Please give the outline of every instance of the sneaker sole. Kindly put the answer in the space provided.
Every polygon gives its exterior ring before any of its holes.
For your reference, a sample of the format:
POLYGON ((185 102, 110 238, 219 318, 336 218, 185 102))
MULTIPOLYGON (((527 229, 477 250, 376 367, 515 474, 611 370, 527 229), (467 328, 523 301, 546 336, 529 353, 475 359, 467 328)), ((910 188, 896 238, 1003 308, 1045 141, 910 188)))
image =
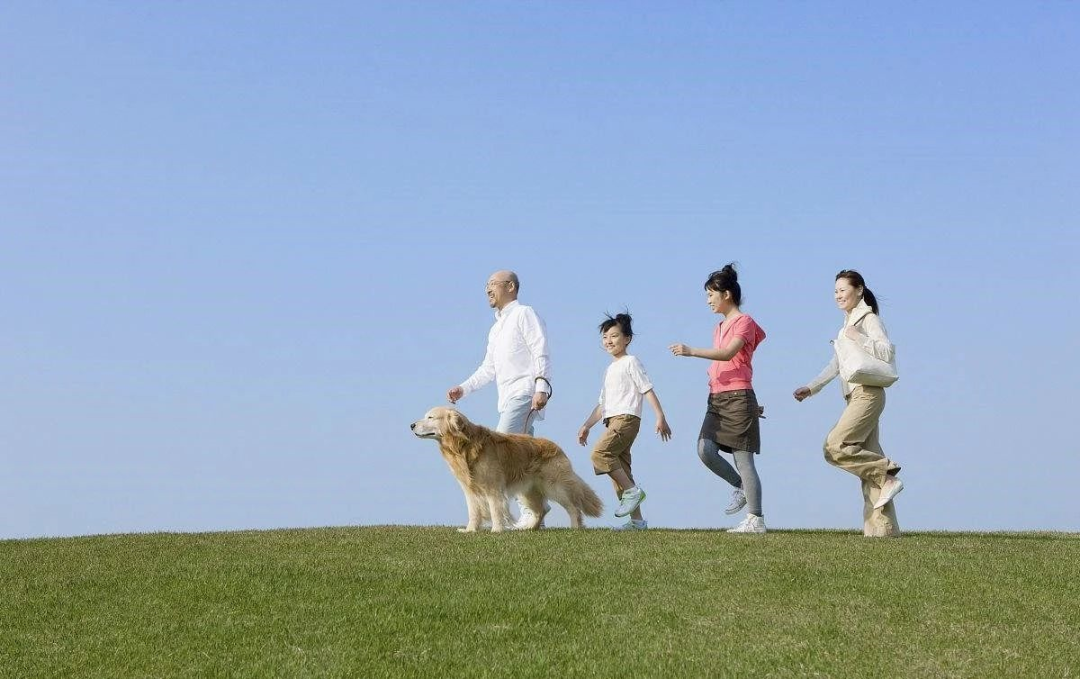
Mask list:
POLYGON ((904 490, 904 486, 902 486, 897 490, 890 496, 887 499, 883 498, 879 498, 872 509, 880 509, 884 507, 891 502, 904 490))
POLYGON ((616 517, 624 517, 630 514, 639 507, 646 497, 646 493, 642 491, 639 497, 637 502, 625 510, 618 510, 614 513, 616 517))
POLYGON ((746 502, 745 500, 736 507, 730 507, 725 510, 725 514, 730 515, 736 514, 746 506, 746 502))

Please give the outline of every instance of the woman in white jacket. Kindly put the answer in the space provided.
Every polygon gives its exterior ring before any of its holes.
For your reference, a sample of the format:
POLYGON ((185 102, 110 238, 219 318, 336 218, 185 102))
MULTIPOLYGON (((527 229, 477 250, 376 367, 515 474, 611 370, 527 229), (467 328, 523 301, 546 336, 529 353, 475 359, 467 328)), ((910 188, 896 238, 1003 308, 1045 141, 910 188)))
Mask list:
MULTIPOLYGON (((847 404, 839 420, 825 440, 824 452, 827 462, 861 478, 864 503, 864 535, 874 537, 900 536, 893 499, 904 487, 897 475, 901 467, 885 456, 879 442, 879 420, 885 406, 885 391, 883 387, 852 383, 841 379, 842 391, 847 404)), ((862 275, 852 270, 844 270, 836 275, 835 297, 838 307, 845 312, 845 320, 837 338, 853 340, 858 347, 882 361, 893 363, 895 350, 878 315, 878 305, 875 296, 866 286, 862 275)), ((820 375, 807 385, 794 390, 794 398, 800 402, 819 391, 841 372, 838 355, 835 351, 833 358, 820 375)))

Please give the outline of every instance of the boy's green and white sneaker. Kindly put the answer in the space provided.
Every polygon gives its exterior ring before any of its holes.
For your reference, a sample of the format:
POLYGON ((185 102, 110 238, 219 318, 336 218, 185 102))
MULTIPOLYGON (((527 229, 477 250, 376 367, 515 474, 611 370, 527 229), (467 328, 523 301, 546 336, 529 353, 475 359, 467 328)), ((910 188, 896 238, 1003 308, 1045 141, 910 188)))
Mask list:
POLYGON ((623 491, 619 506, 615 512, 615 517, 623 517, 629 515, 639 506, 646 496, 645 491, 638 486, 635 486, 623 491))
POLYGON ((726 531, 730 533, 765 534, 767 532, 763 517, 748 513, 742 522, 735 527, 726 531))
POLYGON ((631 520, 626 523, 618 526, 614 526, 610 529, 618 531, 626 531, 647 530, 648 525, 646 520, 631 520))

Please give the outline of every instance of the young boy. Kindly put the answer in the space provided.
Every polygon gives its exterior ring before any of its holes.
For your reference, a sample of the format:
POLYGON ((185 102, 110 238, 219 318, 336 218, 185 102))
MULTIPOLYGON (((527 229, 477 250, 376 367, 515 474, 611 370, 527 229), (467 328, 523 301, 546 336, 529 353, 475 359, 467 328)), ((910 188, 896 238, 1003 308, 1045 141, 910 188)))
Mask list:
POLYGON ((613 362, 606 370, 599 402, 580 429, 578 435, 579 443, 584 446, 592 426, 602 419, 606 428, 604 435, 598 440, 590 458, 597 475, 607 475, 611 478, 620 501, 615 517, 631 516, 630 520, 616 530, 640 530, 648 528, 639 505, 645 498, 645 491, 636 484, 632 476, 630 451, 639 431, 643 398, 648 400, 656 415, 656 431, 665 442, 671 438, 671 431, 652 385, 639 359, 626 351, 633 337, 631 316, 625 313, 607 317, 599 326, 603 348, 612 356, 613 362))

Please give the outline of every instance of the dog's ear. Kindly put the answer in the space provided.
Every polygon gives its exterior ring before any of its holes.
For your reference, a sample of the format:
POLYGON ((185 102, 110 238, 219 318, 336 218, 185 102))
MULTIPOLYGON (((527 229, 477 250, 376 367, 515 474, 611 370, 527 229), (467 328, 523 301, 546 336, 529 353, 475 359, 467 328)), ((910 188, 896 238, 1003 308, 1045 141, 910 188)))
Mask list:
POLYGON ((447 422, 448 430, 453 433, 460 433, 463 431, 465 420, 463 416, 456 410, 451 410, 447 416, 447 422))

